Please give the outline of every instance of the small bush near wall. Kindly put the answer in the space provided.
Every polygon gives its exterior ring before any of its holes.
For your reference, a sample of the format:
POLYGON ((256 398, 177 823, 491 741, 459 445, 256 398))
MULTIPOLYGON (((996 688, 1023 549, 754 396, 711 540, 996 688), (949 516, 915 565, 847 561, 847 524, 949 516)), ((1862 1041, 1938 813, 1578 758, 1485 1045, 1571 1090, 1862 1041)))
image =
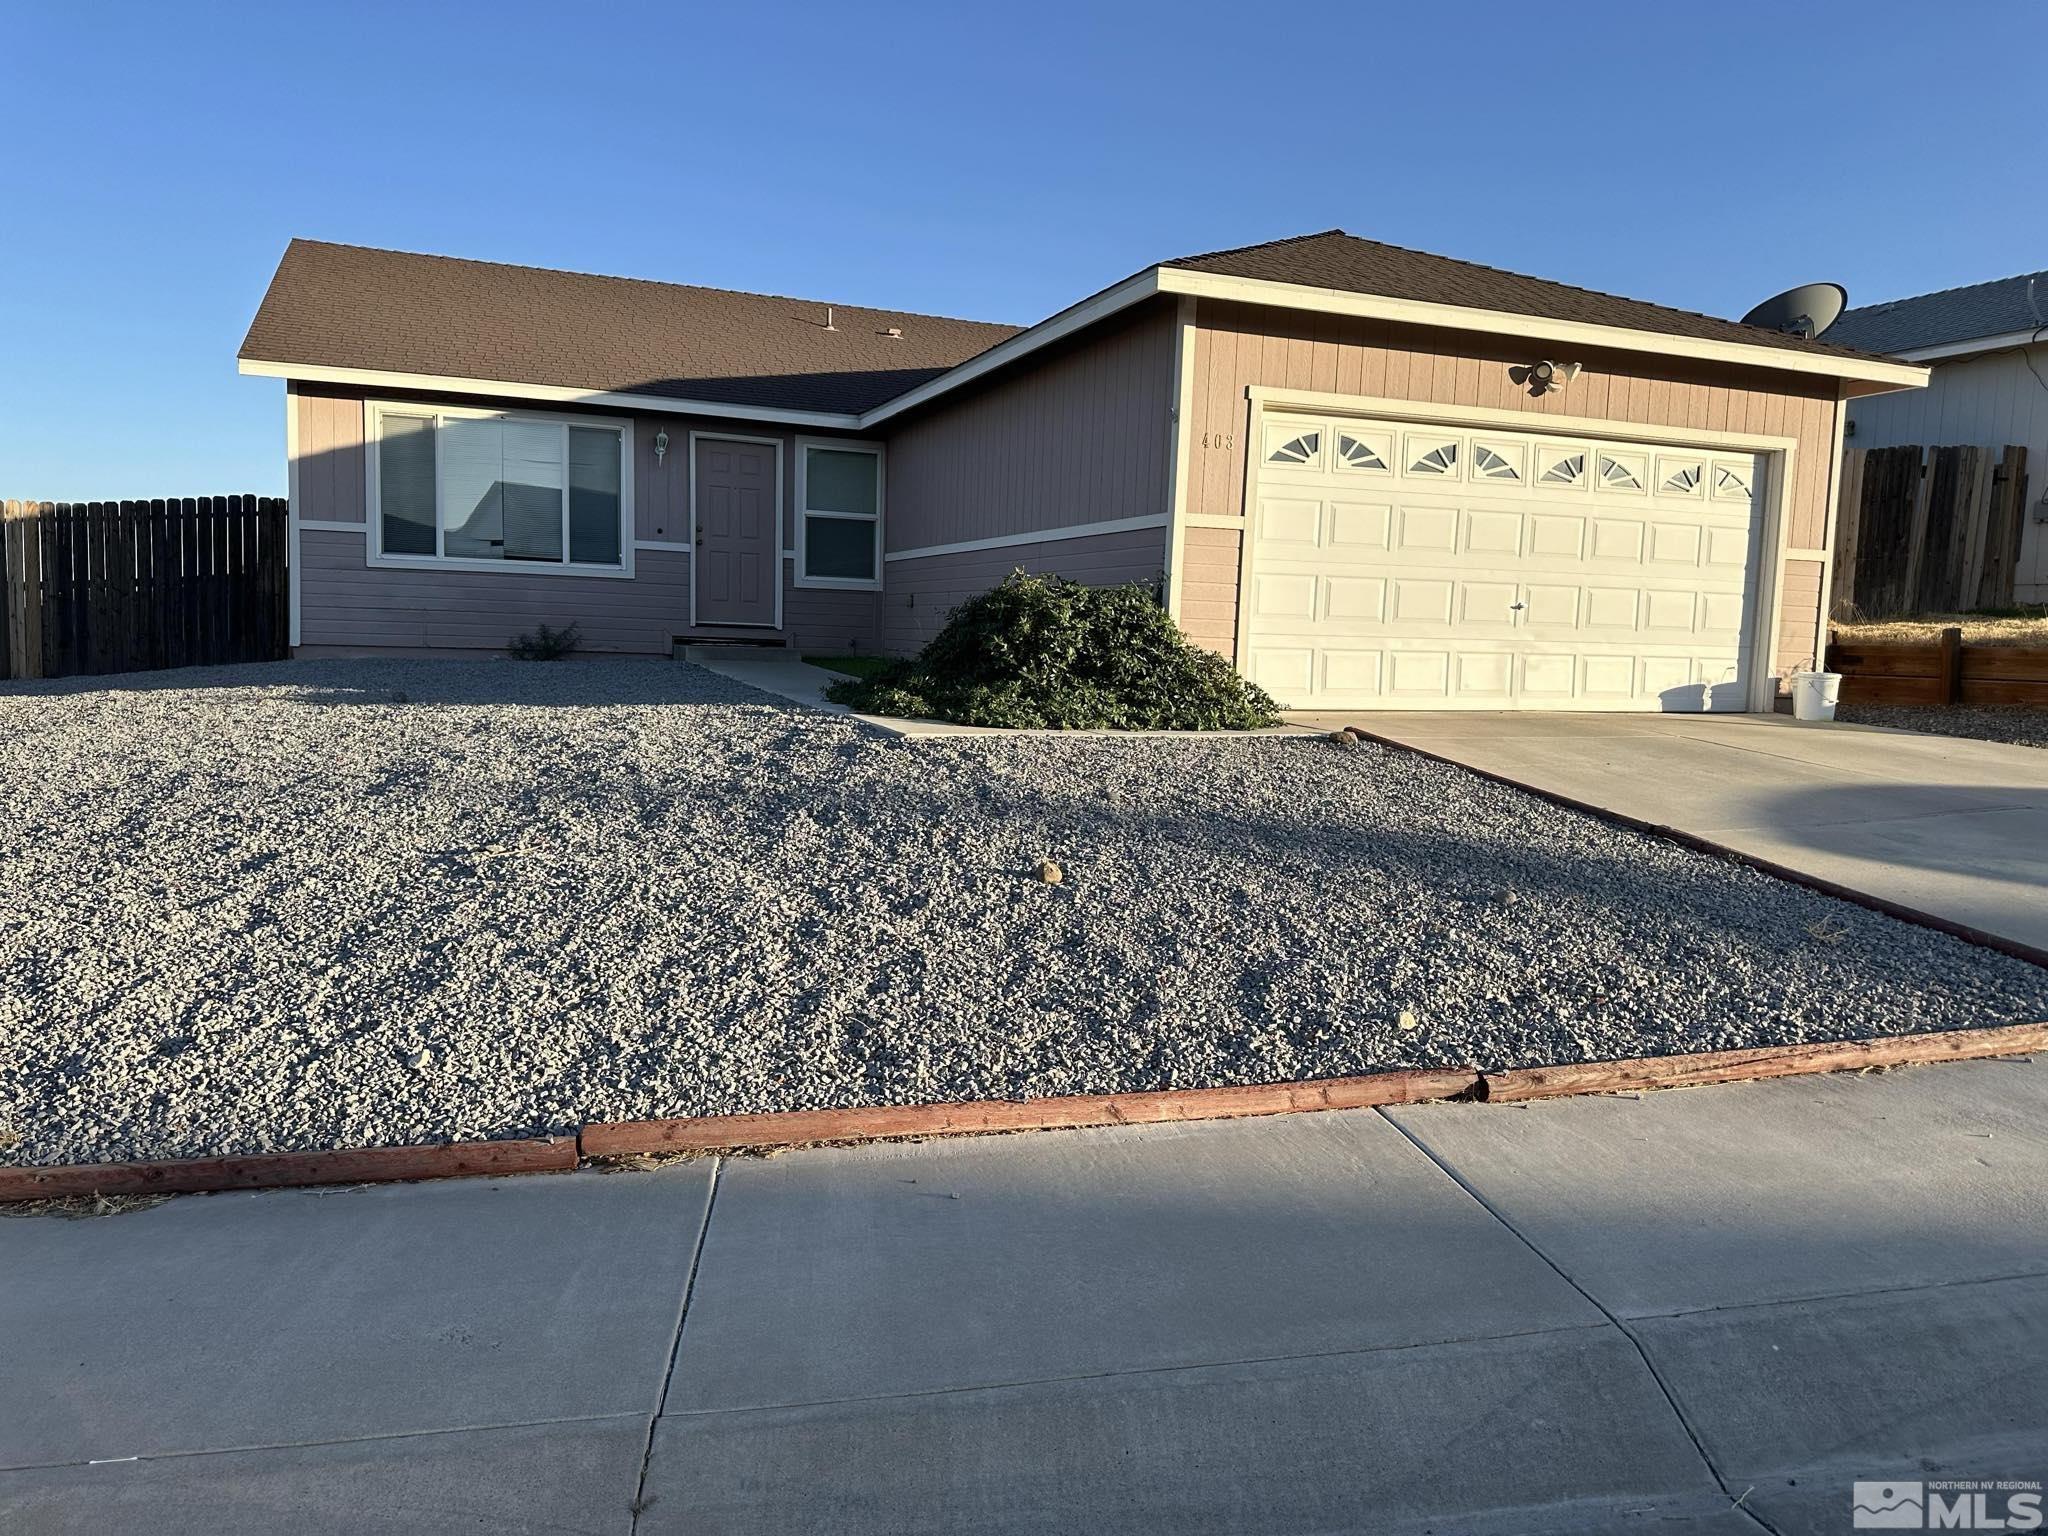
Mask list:
POLYGON ((965 724, 1025 728, 1165 730, 1245 730, 1277 724, 1275 701, 1213 654, 1190 644, 1145 585, 1097 587, 1017 571, 993 590, 960 606, 920 655, 866 679, 846 679, 827 690, 831 699, 869 713, 942 719, 965 724))
POLYGON ((575 652, 580 647, 581 637, 577 625, 573 622, 559 629, 541 623, 534 631, 519 634, 507 646, 508 654, 515 660, 543 661, 561 659, 575 652))

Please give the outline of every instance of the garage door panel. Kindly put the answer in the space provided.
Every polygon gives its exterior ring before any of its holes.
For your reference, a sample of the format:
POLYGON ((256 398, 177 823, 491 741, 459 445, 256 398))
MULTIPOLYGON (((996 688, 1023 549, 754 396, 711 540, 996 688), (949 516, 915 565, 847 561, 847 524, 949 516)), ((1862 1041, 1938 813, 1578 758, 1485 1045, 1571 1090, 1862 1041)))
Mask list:
POLYGON ((1504 632, 1513 630, 1517 613, 1515 606, 1520 599, 1520 587, 1514 583, 1467 581, 1458 584, 1457 614, 1461 631, 1495 628, 1504 632))
POLYGON ((1329 504, 1326 546, 1334 551, 1368 551, 1383 552, 1388 549, 1393 509, 1390 503, 1363 503, 1347 501, 1333 501, 1329 504))
POLYGON ((1314 552, 1322 547, 1323 502, 1318 499, 1303 499, 1264 497, 1260 501, 1262 543, 1276 550, 1292 547, 1302 551, 1314 552))
POLYGON ((1450 672, 1450 655, 1448 651, 1395 651, 1388 654, 1389 695, 1402 698, 1441 697, 1447 692, 1450 672))
POLYGON ((1467 512, 1465 548, 1469 553, 1517 556, 1521 553, 1524 532, 1525 514, 1519 510, 1511 511, 1484 509, 1474 509, 1467 512))
POLYGON ((1285 703, 1492 708, 1698 709, 1704 684, 1720 708, 1745 707, 1760 539, 1756 503, 1763 465, 1758 456, 1638 443, 1274 413, 1262 427, 1267 458, 1258 469, 1246 670, 1285 703))
POLYGON ((1391 623, 1407 625, 1445 625, 1451 621, 1456 583, 1448 579, 1416 577, 1401 577, 1393 580, 1391 623))
POLYGON ((1454 553, 1457 547, 1458 510, 1453 506, 1420 506, 1409 504, 1399 509, 1399 548, 1402 552, 1433 555, 1454 553))
POLYGON ((1339 624, 1358 623, 1378 625, 1385 621, 1387 581, 1382 577, 1328 576, 1324 578, 1324 617, 1339 624))

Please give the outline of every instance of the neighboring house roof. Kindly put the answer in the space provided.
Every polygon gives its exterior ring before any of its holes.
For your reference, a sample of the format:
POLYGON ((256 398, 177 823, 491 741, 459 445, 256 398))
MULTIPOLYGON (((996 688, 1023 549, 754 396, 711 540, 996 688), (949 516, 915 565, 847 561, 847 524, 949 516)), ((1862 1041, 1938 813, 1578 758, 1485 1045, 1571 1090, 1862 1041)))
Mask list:
POLYGON ((910 389, 1017 332, 1018 327, 835 304, 827 330, 825 302, 441 257, 295 239, 290 243, 240 350, 241 359, 836 413, 856 413, 910 389))
POLYGON ((1831 336, 1823 343, 1785 333, 1360 238, 1335 229, 1324 232, 1184 258, 1163 264, 1174 268, 1415 301, 1534 316, 1547 319, 1850 358, 1863 355, 1831 336))
POLYGON ((1828 333, 1829 339, 1879 352, 1895 354, 2035 332, 2048 323, 2048 272, 2013 276, 1847 310, 1828 333))

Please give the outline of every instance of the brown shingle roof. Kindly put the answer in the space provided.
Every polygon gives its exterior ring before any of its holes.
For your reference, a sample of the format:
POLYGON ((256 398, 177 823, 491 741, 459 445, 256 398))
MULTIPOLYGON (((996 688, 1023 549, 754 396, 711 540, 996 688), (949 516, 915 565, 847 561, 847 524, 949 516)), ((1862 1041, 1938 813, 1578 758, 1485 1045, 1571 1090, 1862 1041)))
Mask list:
POLYGON ((1607 294, 1356 237, 1337 229, 1166 262, 1169 267, 1401 299, 1526 315, 1553 320, 1625 328, 1704 340, 1731 342, 1858 359, 1870 354, 1719 318, 1607 294))
POLYGON ((443 376, 711 401, 746 406, 852 413, 877 405, 1016 333, 1017 327, 836 305, 831 330, 825 329, 826 303, 294 239, 280 264, 238 355, 247 360, 443 376))

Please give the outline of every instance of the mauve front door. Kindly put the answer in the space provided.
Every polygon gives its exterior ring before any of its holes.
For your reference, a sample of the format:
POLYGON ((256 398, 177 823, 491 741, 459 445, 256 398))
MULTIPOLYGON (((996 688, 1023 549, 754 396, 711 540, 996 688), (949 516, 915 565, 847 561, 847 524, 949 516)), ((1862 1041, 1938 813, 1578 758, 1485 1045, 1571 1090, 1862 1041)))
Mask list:
POLYGON ((694 466, 695 544, 694 548, 695 622, 700 625, 775 625, 781 560, 778 496, 780 444, 707 437, 696 440, 694 466))

